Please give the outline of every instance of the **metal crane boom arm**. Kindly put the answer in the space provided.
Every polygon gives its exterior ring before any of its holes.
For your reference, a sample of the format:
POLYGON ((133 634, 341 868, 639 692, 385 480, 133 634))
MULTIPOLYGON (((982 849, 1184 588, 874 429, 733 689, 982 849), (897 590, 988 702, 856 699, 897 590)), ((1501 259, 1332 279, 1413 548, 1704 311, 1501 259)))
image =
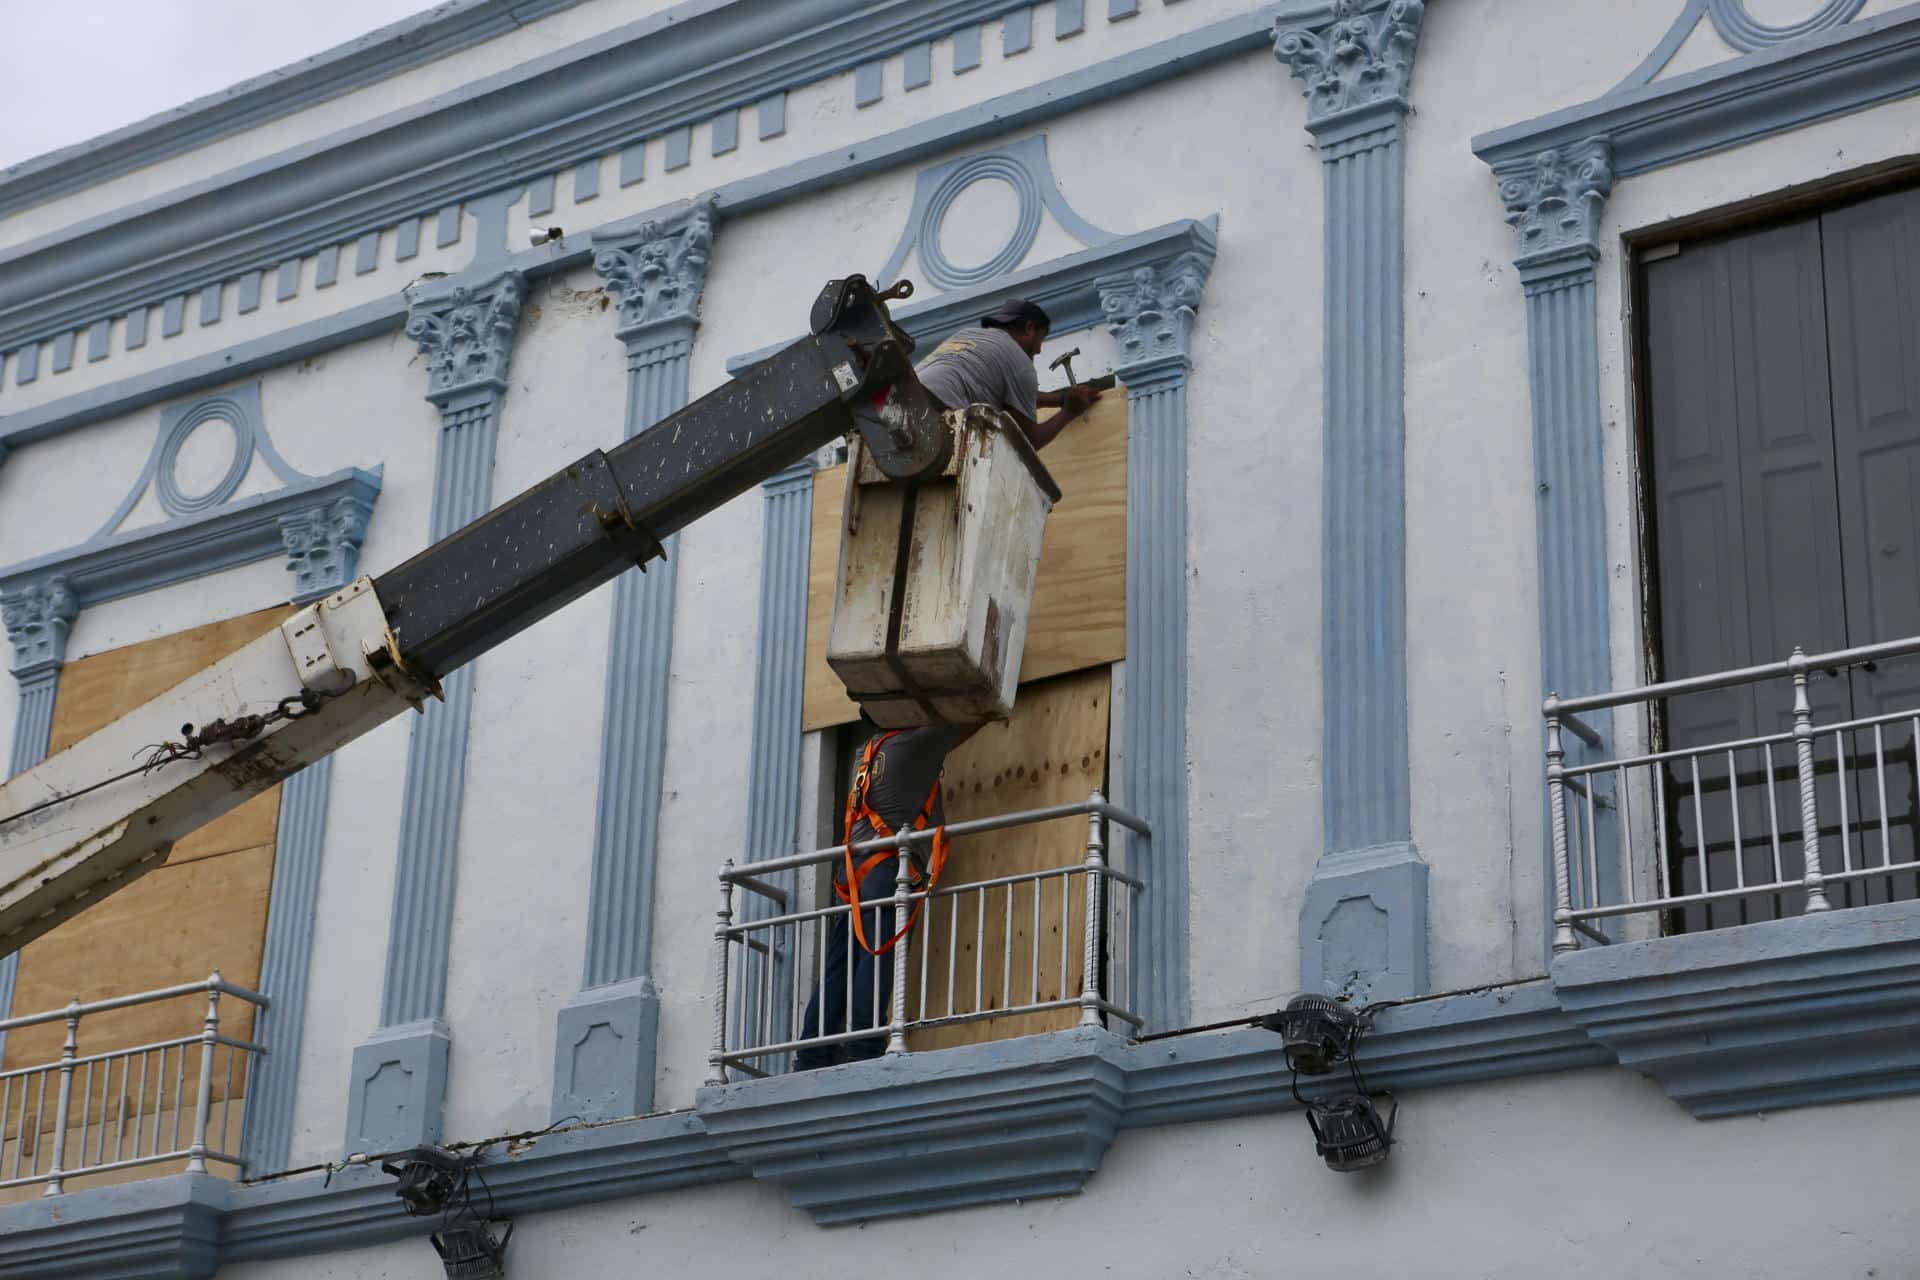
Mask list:
POLYGON ((908 484, 941 473, 953 448, 952 426, 910 368, 912 340, 891 321, 885 301, 911 292, 904 284, 883 295, 856 275, 829 283, 813 306, 810 335, 619 446, 589 454, 376 579, 361 578, 38 766, 0 785, 0 955, 16 949, 162 862, 175 841, 436 692, 440 678, 635 565, 661 555, 663 539, 839 436, 857 432, 886 475, 908 484))

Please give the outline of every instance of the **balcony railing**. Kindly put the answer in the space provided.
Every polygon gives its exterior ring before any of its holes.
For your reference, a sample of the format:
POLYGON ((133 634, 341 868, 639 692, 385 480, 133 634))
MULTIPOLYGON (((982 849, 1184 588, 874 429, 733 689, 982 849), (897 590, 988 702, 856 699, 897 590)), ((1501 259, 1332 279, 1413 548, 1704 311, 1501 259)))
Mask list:
POLYGON ((1608 921, 1638 919, 1669 931, 1816 912, 1878 897, 1913 896, 1919 865, 1914 827, 1920 803, 1920 692, 1901 700, 1913 706, 1864 716, 1817 713, 1811 683, 1920 652, 1918 637, 1808 656, 1798 649, 1785 661, 1587 697, 1545 700, 1546 758, 1555 885, 1553 950, 1574 950, 1586 939, 1607 944, 1626 935, 1608 931, 1608 921), (1674 699, 1728 689, 1754 701, 1757 721, 1773 681, 1790 681, 1791 706, 1777 706, 1782 730, 1609 758, 1592 713, 1638 708, 1649 735, 1674 699))
POLYGON ((918 905, 921 913, 912 933, 872 966, 868 1005, 878 1013, 871 1022, 857 1019, 853 977, 859 944, 845 927, 844 1014, 836 1025, 805 1026, 809 996, 825 985, 836 922, 847 922, 851 908, 843 902, 792 911, 790 896, 773 878, 785 873, 843 864, 843 845, 737 867, 729 860, 720 872, 721 905, 715 931, 714 1036, 708 1083, 723 1084, 735 1073, 754 1078, 787 1070, 796 1051, 885 1038, 887 1054, 907 1052, 909 1034, 992 1019, 1077 1010, 1076 1025, 1104 1026, 1109 1018, 1134 1032, 1142 1021, 1122 1003, 1131 989, 1134 898, 1145 886, 1108 856, 1108 822, 1148 839, 1148 824, 1105 801, 1097 790, 1086 801, 949 824, 950 839, 1083 816, 1088 824, 1084 858, 1067 865, 936 887, 932 894, 910 887, 907 871, 915 848, 926 851, 932 832, 911 832, 853 845, 856 861, 877 850, 893 851, 898 860, 893 896, 861 904, 869 921, 877 905, 903 924, 918 905), (754 895, 774 912, 759 919, 735 919, 736 890, 754 895), (891 980, 882 996, 881 965, 890 966, 891 980), (1058 944, 1044 937, 1057 924, 1058 944))
POLYGON ((244 1088, 255 1056, 266 1052, 261 1045, 222 1034, 220 1000, 224 994, 263 1010, 271 1003, 261 994, 226 982, 216 970, 207 980, 3 1020, 0 1031, 11 1034, 42 1025, 65 1023, 65 1037, 57 1059, 0 1072, 0 1190, 44 1183, 46 1196, 61 1194, 68 1179, 184 1160, 188 1172, 206 1172, 210 1161, 240 1168, 241 1123, 232 1113, 245 1105, 234 1086, 244 1088), (204 1017, 196 1000, 181 1025, 199 1024, 193 1032, 144 1044, 86 1052, 87 1021, 112 1012, 205 994, 204 1017))

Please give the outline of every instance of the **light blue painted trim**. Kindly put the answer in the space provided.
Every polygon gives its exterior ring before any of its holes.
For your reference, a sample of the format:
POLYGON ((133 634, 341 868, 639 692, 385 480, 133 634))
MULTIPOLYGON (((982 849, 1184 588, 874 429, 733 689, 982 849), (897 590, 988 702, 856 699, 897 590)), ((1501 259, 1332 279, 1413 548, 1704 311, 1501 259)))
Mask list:
POLYGON ((301 258, 295 257, 282 262, 277 271, 275 295, 276 301, 285 302, 295 297, 298 292, 302 268, 301 258))
MULTIPOLYGON (((257 270, 243 274, 239 279, 237 310, 239 314, 248 314, 258 309, 261 303, 263 272, 257 270)), ((129 341, 129 347, 135 345, 129 341)))
MULTIPOLYGON (((1278 1039, 1265 1031, 1247 1030, 1130 1045, 1104 1032, 1073 1031, 887 1059, 700 1092, 696 1110, 542 1134, 485 1154, 485 1175, 500 1215, 509 1218, 739 1179, 763 1171, 828 1216, 854 1215, 888 1169, 922 1212, 1075 1188, 1119 1129, 1295 1111, 1278 1039), (796 1139, 800 1129, 817 1134, 811 1174, 796 1139), (1082 1157, 1068 1149, 1076 1135, 1092 1148, 1082 1157), (995 1195, 987 1184, 998 1176, 1010 1184, 995 1195), (1033 1123, 1043 1111, 1054 1124, 1033 1123)), ((393 1180, 367 1164, 250 1184, 182 1175, 0 1207, 0 1256, 10 1274, 65 1276, 66 1253, 114 1225, 133 1229, 155 1198, 200 1197, 216 1210, 221 1264, 318 1255, 425 1235, 437 1220, 406 1217, 393 1194, 393 1180), (52 1204, 71 1230, 46 1231, 52 1204)), ((1399 1093, 1607 1064, 1612 1058, 1559 1012, 1548 983, 1540 981, 1435 999, 1379 1011, 1361 1049, 1369 1080, 1399 1093)), ((138 1258, 146 1246, 134 1229, 126 1251, 138 1258)))
POLYGON ((165 299, 162 305, 162 317, 161 334, 163 338, 177 336, 183 331, 185 315, 185 298, 181 295, 174 295, 165 299))
MULTIPOLYGON (((47 757, 66 639, 79 607, 69 593, 60 597, 61 609, 48 610, 46 594, 41 593, 31 621, 36 633, 58 642, 47 647, 48 656, 36 658, 34 652, 41 648, 22 632, 24 620, 17 615, 7 620, 10 638, 16 638, 14 675, 19 692, 7 776, 12 777, 38 765, 47 757)), ((19 957, 16 950, 0 958, 0 1020, 11 1015, 19 957)), ((6 1033, 0 1030, 0 1058, 4 1058, 6 1033)))
POLYGON ((325 755, 283 783, 259 985, 273 1003, 257 1017, 253 1038, 267 1049, 264 1058, 257 1059, 248 1082, 243 1124, 245 1173, 257 1177, 286 1169, 289 1163, 312 950, 333 758, 325 755))
POLYGON ((211 573, 284 554, 283 523, 313 510, 330 508, 342 498, 370 510, 381 487, 380 469, 370 472, 350 468, 269 493, 240 498, 203 514, 126 532, 0 568, 0 593, 11 592, 46 574, 64 574, 83 607, 202 577, 211 573))
POLYGON ((952 67, 955 75, 962 75, 979 68, 982 60, 982 37, 981 28, 977 23, 955 31, 952 36, 952 67))
POLYGON ((1300 989, 1332 996, 1360 1005, 1423 994, 1429 989, 1428 887, 1429 869, 1410 840, 1366 849, 1329 850, 1317 863, 1300 910, 1300 989))
POLYGON ((1085 28, 1085 0, 1055 0, 1055 39, 1065 39, 1081 33, 1085 28))
POLYGON ((1655 48, 1612 92, 1616 93, 1647 84, 1664 68, 1692 32, 1705 10, 1706 0, 1685 0, 1685 6, 1655 48))
POLYGON ((665 158, 664 166, 667 171, 673 171, 686 167, 691 161, 691 126, 682 126, 668 132, 664 139, 665 158))
POLYGON ((1141 11, 1139 0, 1109 0, 1108 9, 1108 18, 1111 23, 1138 16, 1141 11))
POLYGON ((224 288, 222 283, 216 282, 207 286, 200 290, 198 324, 203 327, 218 323, 222 316, 224 297, 224 288))
POLYGON ((16 385, 22 386, 32 383, 37 377, 40 351, 42 344, 38 342, 31 342, 19 349, 15 370, 16 385))
POLYGON ((557 183, 557 174, 549 173, 535 178, 528 186, 529 216, 540 217, 552 212, 555 206, 557 183))
POLYGON ((1635 175, 1920 92, 1920 3, 1907 6, 1715 65, 1629 89, 1474 137, 1472 151, 1490 165, 1521 161, 1533 155, 1602 135, 1612 144, 1614 172, 1621 177, 1635 175))
POLYGON ((42 155, 0 170, 0 216, 88 187, 291 114, 480 43, 577 4, 581 0, 454 0, 304 59, 79 144, 42 155))
MULTIPOLYGON (((135 350, 145 346, 147 341, 149 321, 149 307, 139 305, 127 314, 124 344, 125 350, 135 350)), ((256 272, 255 287, 257 293, 258 281, 256 272)))
POLYGON ((320 249, 316 257, 315 289, 330 287, 337 283, 340 252, 338 244, 331 244, 320 249))
POLYGON ((108 319, 103 319, 94 323, 88 330, 87 355, 88 362, 95 362, 106 358, 109 353, 112 321, 108 319))
POLYGON ((419 216, 404 218, 396 227, 396 250, 395 257, 397 262, 410 260, 418 254, 422 220, 419 216))
POLYGON ((435 245, 440 248, 445 248, 457 243, 460 239, 462 228, 461 206, 458 201, 442 208, 437 215, 435 245))
POLYGON ((580 163, 573 171, 573 198, 576 203, 584 203, 599 196, 601 160, 597 156, 580 163))
POLYGON ((1033 10, 1029 7, 1023 7, 1008 13, 1003 20, 1002 56, 1010 58, 1026 52, 1032 48, 1033 10))
POLYGON ((77 335, 72 331, 64 331, 55 336, 52 346, 52 372, 56 374, 68 371, 72 366, 77 335))
POLYGON ((351 1082, 345 1148, 347 1154, 391 1152, 440 1141, 451 1039, 449 1029, 439 1020, 429 1020, 382 1028, 353 1050, 350 1072, 351 1082))
POLYGON ((120 311, 159 292, 192 289, 273 258, 315 252, 320 246, 613 150, 625 139, 652 136, 709 117, 718 106, 749 104, 775 91, 808 84, 1008 8, 1015 0, 686 0, 677 6, 397 111, 0 251, 0 347, 120 311))
MULTIPOLYGON (((443 1021, 475 668, 470 663, 442 681, 443 701, 428 705, 413 724, 405 767, 379 1030, 355 1049, 346 1141, 348 1151, 389 1150, 440 1138, 450 1033, 443 1021)), ((490 509, 498 423, 524 291, 524 279, 510 269, 481 281, 441 282, 414 301, 406 330, 425 358, 428 375, 426 398, 441 410, 428 540, 439 541, 490 509)))
POLYGON ((932 80, 932 45, 928 41, 910 46, 904 53, 904 89, 910 91, 927 87, 932 80))
POLYGON ((763 141, 782 136, 786 130, 787 95, 784 91, 759 101, 757 108, 757 120, 758 138, 763 141))
MULTIPOLYGON (((724 215, 741 215, 984 138, 1014 131, 1258 48, 1271 41, 1270 5, 1149 46, 843 149, 837 149, 716 189, 717 209, 724 215)), ((178 394, 354 342, 390 329, 405 316, 405 301, 395 295, 253 341, 0 418, 0 446, 40 440, 178 394)), ((511 259, 518 268, 536 276, 576 266, 589 257, 587 249, 555 252, 544 246, 511 259)), ((409 224, 401 224, 402 249, 409 224)), ((1122 239, 1130 243, 1155 232, 1122 239)))
POLYGON ((734 151, 738 144, 739 120, 739 108, 730 108, 712 119, 710 127, 711 154, 716 157, 734 151))
POLYGON ((1728 1116, 1920 1091, 1920 905, 1909 900, 1563 953, 1551 964, 1553 985, 1569 1019, 1626 1065, 1658 1081, 1667 1094, 1698 1118, 1728 1116))
POLYGON ((883 62, 876 61, 863 64, 854 70, 854 98, 856 107, 865 107, 881 101, 883 93, 883 62))
POLYGON ((571 1119, 592 1123, 650 1113, 654 1099, 660 999, 651 978, 644 976, 621 982, 580 990, 562 1007, 557 1018, 551 1114, 555 1123, 571 1119))
MULTIPOLYGON (((954 290, 933 299, 891 309, 894 318, 925 350, 959 329, 972 326, 1000 298, 1014 292, 1040 304, 1053 319, 1053 334, 1060 335, 1089 328, 1103 320, 1099 283, 1102 278, 1171 262, 1188 251, 1212 256, 1217 239, 1216 215, 1203 220, 1184 219, 1127 236, 969 288, 954 290)), ((789 346, 796 339, 728 357, 724 365, 731 376, 789 346)))
POLYGON ((222 1222, 229 1200, 229 1182, 209 1175, 180 1174, 134 1181, 98 1191, 35 1198, 8 1207, 6 1228, 0 1231, 0 1273, 12 1280, 73 1280, 76 1276, 146 1280, 208 1280, 220 1265, 222 1222))
POLYGON ((356 243, 354 270, 356 275, 370 274, 378 268, 381 233, 376 230, 363 234, 356 243))
POLYGON ((999 279, 1025 259, 1039 233, 1043 205, 1080 244, 1097 248, 1119 238, 1091 224, 1074 210, 1060 191, 1047 156, 1045 135, 1036 135, 934 166, 917 174, 915 200, 902 233, 878 278, 884 282, 893 282, 910 253, 916 249, 924 281, 946 291, 999 279), (964 267, 956 266, 943 251, 940 241, 944 220, 959 196, 975 183, 989 180, 1002 181, 1015 191, 1018 203, 1014 226, 1005 244, 983 261, 964 267))
POLYGON ((1743 53, 1790 43, 1811 34, 1848 23, 1864 8, 1866 0, 1825 0, 1817 10, 1797 21, 1776 26, 1765 23, 1753 17, 1746 8, 1746 0, 1707 0, 1706 8, 1715 28, 1728 43, 1743 53))
POLYGON ((618 157, 618 184, 623 188, 642 181, 645 174, 646 143, 643 139, 630 144, 621 150, 618 157))

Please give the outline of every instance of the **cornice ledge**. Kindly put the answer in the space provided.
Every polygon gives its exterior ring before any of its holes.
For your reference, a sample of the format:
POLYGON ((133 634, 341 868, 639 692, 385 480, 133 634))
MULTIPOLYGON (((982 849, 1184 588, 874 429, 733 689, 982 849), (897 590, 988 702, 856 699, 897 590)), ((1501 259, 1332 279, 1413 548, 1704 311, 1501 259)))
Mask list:
POLYGON ((1920 904, 1912 901, 1849 909, 1570 952, 1555 957, 1551 978, 1567 1017, 1626 1065, 1647 1075, 1698 1119, 1920 1091, 1920 904))
POLYGON ((874 1220, 964 1206, 1076 1193, 1096 1169, 1119 1126, 1127 1082, 1119 1063, 1123 1040, 1104 1030, 1080 1030, 889 1058, 700 1090, 695 1105, 710 1137, 759 1180, 776 1182, 821 1225, 874 1220))
POLYGON ((1628 177, 1786 131, 1816 121, 1920 93, 1920 6, 1907 6, 1705 68, 1628 89, 1473 137, 1472 151, 1491 167, 1602 134, 1612 140, 1615 175, 1628 177))

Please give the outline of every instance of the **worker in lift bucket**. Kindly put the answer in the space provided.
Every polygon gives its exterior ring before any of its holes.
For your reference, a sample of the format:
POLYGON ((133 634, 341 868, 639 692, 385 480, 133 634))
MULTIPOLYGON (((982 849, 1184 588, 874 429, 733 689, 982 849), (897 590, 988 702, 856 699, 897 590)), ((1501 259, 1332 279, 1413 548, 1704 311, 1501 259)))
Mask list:
MULTIPOLYGON (((851 907, 858 903, 858 925, 852 908, 835 916, 825 943, 824 972, 809 1001, 801 1031, 802 1040, 882 1028, 891 1021, 893 946, 904 944, 912 922, 897 930, 893 905, 899 859, 893 849, 852 854, 835 870, 835 895, 851 907), (847 889, 852 880, 859 882, 857 896, 847 889)), ((938 725, 884 732, 863 715, 859 724, 864 736, 849 793, 846 834, 850 846, 912 828, 936 833, 946 822, 939 783, 947 755, 982 727, 938 725)), ((850 1062, 878 1058, 887 1047, 884 1033, 868 1037, 805 1046, 795 1053, 795 1070, 806 1071, 835 1064, 841 1051, 850 1062)), ((916 842, 911 855, 917 888, 938 877, 933 838, 916 842)))
POLYGON ((1103 393, 1086 385, 1041 393, 1034 364, 1050 331, 1050 318, 1040 306, 1024 298, 1010 298, 981 320, 979 328, 962 330, 947 338, 915 369, 924 387, 948 409, 981 403, 1007 412, 1017 420, 1036 450, 1044 448, 1071 422, 1084 414, 1103 393), (1058 410, 1042 422, 1038 416, 1042 407, 1058 410))

